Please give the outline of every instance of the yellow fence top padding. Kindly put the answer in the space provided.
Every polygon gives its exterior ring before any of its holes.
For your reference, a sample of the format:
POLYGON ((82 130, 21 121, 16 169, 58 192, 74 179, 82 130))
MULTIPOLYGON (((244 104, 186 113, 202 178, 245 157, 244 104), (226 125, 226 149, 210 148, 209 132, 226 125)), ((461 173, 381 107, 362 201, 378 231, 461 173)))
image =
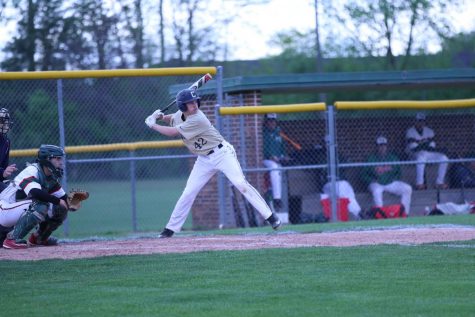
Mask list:
POLYGON ((335 108, 338 110, 367 110, 390 109, 444 109, 470 107, 475 107, 475 99, 460 99, 456 100, 445 100, 423 101, 357 101, 359 102, 351 101, 341 101, 335 102, 335 108))
MULTIPOLYGON (((65 150, 67 154, 87 153, 96 152, 126 151, 133 151, 141 149, 151 149, 168 148, 181 147, 185 144, 180 140, 170 140, 168 141, 153 141, 145 142, 125 143, 121 143, 98 145, 72 146, 66 146, 65 150)), ((13 150, 9 153, 11 157, 19 157, 36 156, 39 149, 23 149, 19 150, 13 150)))
POLYGON ((231 115, 254 114, 279 113, 309 112, 310 111, 325 111, 326 107, 325 103, 309 103, 307 104, 291 104, 283 105, 261 106, 254 106, 232 107, 220 107, 219 111, 221 115, 231 115))
POLYGON ((199 75, 208 73, 215 75, 217 71, 216 67, 178 67, 176 68, 161 68, 139 69, 126 69, 104 70, 87 70, 65 71, 49 71, 27 72, 0 72, 0 80, 37 79, 61 79, 84 78, 120 77, 158 76, 199 75))

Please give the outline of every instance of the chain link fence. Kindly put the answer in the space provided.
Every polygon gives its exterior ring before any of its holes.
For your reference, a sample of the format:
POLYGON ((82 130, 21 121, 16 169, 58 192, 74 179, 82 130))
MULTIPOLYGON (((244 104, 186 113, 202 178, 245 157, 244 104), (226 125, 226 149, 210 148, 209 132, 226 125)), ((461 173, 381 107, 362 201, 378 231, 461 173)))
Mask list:
MULTIPOLYGON (((183 69, 177 75, 171 74, 148 77, 124 77, 102 78, 11 80, 0 81, 4 93, 1 99, 1 107, 8 108, 14 125, 8 135, 12 145, 11 163, 16 163, 20 171, 25 167, 27 162, 35 162, 36 150, 42 144, 54 144, 68 147, 89 146, 85 151, 67 151, 66 173, 63 182, 64 189, 83 188, 92 194, 79 212, 71 213, 64 227, 64 235, 75 236, 137 231, 157 230, 165 225, 176 201, 184 187, 193 157, 184 146, 147 147, 130 150, 123 143, 170 140, 145 126, 144 119, 156 109, 165 107, 173 100, 178 89, 185 88, 184 84, 196 81, 198 75, 211 71, 216 72, 216 68, 207 68, 203 70, 190 70, 188 75, 182 75, 183 69), (34 149, 29 156, 14 155, 14 149, 34 149)), ((216 92, 208 92, 203 98, 204 105, 210 100, 215 104, 216 92)), ((188 221, 185 227, 192 228, 188 221)), ((169 109, 176 112, 176 106, 169 109)))
MULTIPOLYGON (((359 220, 368 216, 375 207, 391 208, 403 206, 408 216, 422 216, 437 203, 449 203, 461 204, 475 200, 475 160, 474 145, 475 121, 474 100, 467 100, 452 106, 448 100, 446 106, 435 108, 429 104, 414 102, 410 109, 399 106, 368 109, 369 102, 362 108, 337 109, 332 105, 327 106, 327 111, 293 113, 290 106, 287 113, 277 113, 273 129, 278 132, 274 135, 284 146, 284 151, 273 161, 279 164, 265 164, 265 141, 258 139, 259 148, 249 147, 249 140, 265 138, 268 114, 243 115, 232 124, 224 124, 223 131, 239 148, 240 160, 247 175, 254 182, 271 206, 288 222, 294 224, 316 222, 359 220), (434 136, 423 136, 435 144, 426 150, 427 154, 425 165, 413 155, 417 152, 409 150, 408 145, 414 142, 408 132, 413 126, 422 131, 432 129, 434 136), (385 187, 383 192, 371 183, 391 184, 396 181, 393 185, 385 187), (260 133, 255 133, 253 126, 260 126, 260 133), (231 133, 239 125, 239 133, 231 133)), ((240 96, 228 98, 228 106, 247 106, 240 96)), ((232 118, 224 118, 225 123, 232 118)), ((237 212, 243 214, 241 207, 237 212)), ((249 225, 245 221, 241 226, 249 225)))
MULTIPOLYGON (((272 117, 265 113, 244 114, 235 116, 219 115, 216 102, 220 100, 217 90, 222 79, 218 75, 215 89, 206 89, 202 95, 202 108, 223 135, 236 149, 238 158, 247 177, 284 221, 292 224, 359 219, 360 211, 368 210, 376 204, 368 186, 367 171, 382 164, 369 161, 370 155, 378 151, 377 138, 384 137, 388 149, 398 158, 382 165, 386 168, 400 166, 400 179, 411 187, 410 215, 424 215, 426 207, 438 202, 474 200, 473 185, 463 180, 457 171, 462 166, 473 170, 469 163, 475 161, 474 149, 475 113, 473 107, 426 107, 424 123, 435 131, 436 150, 446 154, 448 166, 442 182, 448 189, 436 189, 439 162, 427 162, 422 178, 426 189, 416 190, 417 162, 407 152, 407 129, 416 124, 417 106, 410 109, 380 109, 350 110, 329 105, 322 111, 295 111, 294 105, 272 117), (273 135, 283 146, 282 153, 278 153, 278 165, 272 165, 266 146, 271 121, 275 122, 278 132, 273 135), (348 197, 348 189, 354 194, 349 200, 339 199, 348 197), (349 210, 348 214, 338 214, 342 210, 349 210)), ((2 95, 0 106, 9 109, 14 125, 9 135, 13 149, 35 149, 46 143, 62 145, 67 147, 86 146, 84 150, 67 151, 65 189, 84 188, 91 192, 91 196, 79 212, 71 213, 63 233, 72 237, 135 232, 157 231, 164 227, 183 189, 195 158, 184 146, 126 147, 125 143, 169 140, 144 126, 144 118, 158 108, 162 108, 170 102, 179 87, 196 80, 196 74, 163 76, 25 80, 1 80, 2 95)), ((220 174, 219 180, 202 193, 183 229, 263 226, 264 222, 220 174), (207 213, 219 216, 206 218, 207 213)), ((261 105, 260 93, 247 92, 240 94, 225 94, 221 106, 239 108, 261 105)), ((10 161, 22 169, 36 158, 32 156, 12 156, 10 161)), ((384 193, 384 205, 401 203, 401 197, 384 193)))

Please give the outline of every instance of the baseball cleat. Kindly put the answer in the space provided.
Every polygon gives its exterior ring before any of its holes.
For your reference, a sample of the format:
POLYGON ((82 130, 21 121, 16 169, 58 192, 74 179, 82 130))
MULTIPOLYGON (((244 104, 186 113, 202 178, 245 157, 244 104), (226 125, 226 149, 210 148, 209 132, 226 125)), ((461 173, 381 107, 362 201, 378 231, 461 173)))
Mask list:
POLYGON ((276 214, 272 213, 270 217, 266 219, 269 224, 271 225, 274 230, 278 230, 281 226, 281 221, 276 214))
POLYGON ((449 188, 448 184, 443 183, 441 184, 436 184, 436 189, 444 190, 449 188))
POLYGON ((174 233, 175 232, 167 228, 166 228, 160 233, 159 238, 171 238, 173 235, 174 233))
POLYGON ((3 242, 3 247, 7 249, 26 249, 28 246, 26 241, 22 239, 5 239, 3 242))
POLYGON ((58 239, 53 237, 47 237, 49 238, 45 241, 42 241, 38 239, 38 235, 36 233, 32 233, 29 238, 27 244, 28 242, 28 246, 54 246, 58 245, 58 239))

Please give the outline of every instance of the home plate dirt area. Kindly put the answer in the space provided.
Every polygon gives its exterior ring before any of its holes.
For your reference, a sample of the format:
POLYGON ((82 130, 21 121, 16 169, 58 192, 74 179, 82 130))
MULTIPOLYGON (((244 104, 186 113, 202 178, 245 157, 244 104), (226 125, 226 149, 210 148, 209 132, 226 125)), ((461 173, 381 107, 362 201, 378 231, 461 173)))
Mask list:
POLYGON ((369 229, 354 231, 347 231, 316 233, 298 233, 287 231, 266 234, 218 235, 178 235, 170 239, 146 238, 135 238, 111 240, 73 242, 63 240, 60 245, 52 247, 36 247, 20 250, 14 250, 0 249, 0 260, 26 260, 91 258, 104 256, 169 253, 180 253, 222 250, 241 250, 275 248, 320 247, 330 246, 335 247, 346 247, 350 246, 388 244, 411 245, 438 242, 463 241, 475 239, 475 227, 471 226, 440 226, 430 227, 409 227, 369 229))

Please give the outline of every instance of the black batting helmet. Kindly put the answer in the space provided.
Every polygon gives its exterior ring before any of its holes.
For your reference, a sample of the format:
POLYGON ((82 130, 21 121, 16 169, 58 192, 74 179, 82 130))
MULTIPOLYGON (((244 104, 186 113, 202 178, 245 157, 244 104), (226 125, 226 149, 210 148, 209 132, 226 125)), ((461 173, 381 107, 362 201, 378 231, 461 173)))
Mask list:
POLYGON ((198 105, 199 108, 200 106, 200 98, 197 93, 195 89, 184 89, 177 94, 176 98, 176 102, 179 110, 183 112, 188 110, 187 109, 187 105, 186 105, 188 102, 197 101, 198 105))

